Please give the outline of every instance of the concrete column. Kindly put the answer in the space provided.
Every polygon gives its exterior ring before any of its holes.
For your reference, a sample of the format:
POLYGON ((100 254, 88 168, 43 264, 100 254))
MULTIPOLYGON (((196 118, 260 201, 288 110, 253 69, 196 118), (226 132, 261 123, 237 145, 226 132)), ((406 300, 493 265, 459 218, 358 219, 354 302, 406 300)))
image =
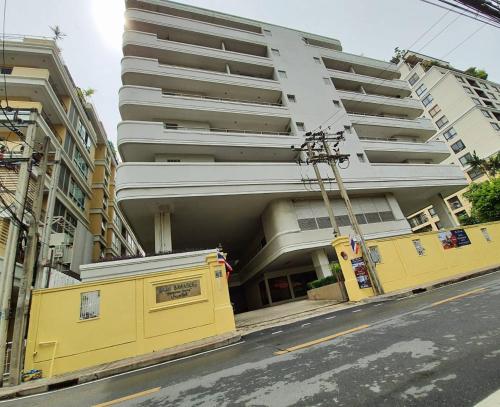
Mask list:
POLYGON ((226 71, 227 74, 231 74, 231 73, 230 69, 229 64, 227 64, 225 65, 226 71))
POLYGON ((222 50, 226 50, 225 44, 224 41, 221 41, 221 48, 222 50))
POLYGON ((330 268, 330 263, 326 254, 323 249, 319 249, 311 253, 313 263, 318 279, 326 277, 333 275, 330 268))
POLYGON ((154 222, 155 226, 155 253, 172 251, 171 225, 170 212, 166 211, 161 211, 156 213, 154 222))
POLYGON ((403 213, 396 198, 395 197, 392 193, 389 193, 385 195, 387 201, 394 216, 396 220, 401 220, 406 218, 403 213))
POLYGON ((363 86, 361 84, 360 89, 363 94, 367 94, 367 93, 363 86))
POLYGON ((441 225, 445 228, 450 228, 458 226, 457 222, 449 210, 441 194, 437 194, 430 201, 439 218, 441 225))
POLYGON ((356 72, 353 67, 354 66, 350 66, 349 71, 350 72, 356 74, 356 72))

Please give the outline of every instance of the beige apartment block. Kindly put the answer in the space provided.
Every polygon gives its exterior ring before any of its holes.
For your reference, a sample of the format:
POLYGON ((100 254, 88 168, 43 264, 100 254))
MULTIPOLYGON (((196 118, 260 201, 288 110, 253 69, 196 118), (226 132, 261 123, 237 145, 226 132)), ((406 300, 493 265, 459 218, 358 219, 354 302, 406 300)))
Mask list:
MULTIPOLYGON (((302 145, 305 132, 328 126, 332 132, 344 131, 346 139, 342 144, 342 152, 350 155, 350 162, 341 172, 358 220, 367 239, 412 233, 407 216, 433 203, 437 213, 446 217, 446 207, 440 198, 457 192, 468 184, 457 164, 441 164, 450 154, 445 142, 431 139, 436 132, 432 121, 422 115, 424 110, 420 100, 411 97, 412 91, 395 64, 345 52, 339 40, 270 24, 167 1, 153 0, 127 0, 126 5, 126 25, 123 37, 122 86, 119 92, 119 106, 122 120, 118 126, 118 149, 124 162, 118 167, 116 179, 117 202, 146 252, 183 251, 214 248, 222 244, 234 269, 230 282, 230 292, 237 311, 268 306, 305 298, 308 282, 331 274, 330 263, 337 258, 331 247, 333 231, 312 166, 296 163, 305 158, 290 147, 302 145)), ((327 187, 331 205, 342 234, 354 234, 330 167, 322 162, 319 166, 327 187)))
MULTIPOLYGON (((5 63, 1 68, 2 80, 0 86, 0 94, 6 114, 1 114, 0 121, 15 123, 25 135, 31 125, 36 133, 34 146, 38 149, 44 140, 49 139, 48 171, 44 181, 43 204, 40 231, 41 244, 38 261, 43 267, 36 280, 36 287, 47 286, 50 277, 59 276, 56 284, 64 284, 79 279, 79 266, 97 260, 101 257, 137 253, 138 245, 119 210, 119 234, 124 235, 121 228, 125 227, 125 238, 117 238, 124 245, 114 249, 112 244, 113 238, 100 240, 98 231, 93 230, 93 224, 101 221, 95 217, 100 215, 111 223, 115 215, 107 209, 114 204, 114 187, 111 175, 101 179, 100 175, 115 173, 117 159, 109 152, 111 148, 96 112, 92 105, 86 101, 78 90, 63 59, 57 43, 51 39, 10 36, 5 40, 5 63), (96 197, 105 189, 107 199, 101 199, 96 205, 96 197), (104 251, 98 253, 95 249, 95 243, 104 243, 104 251), (5 98, 5 85, 8 93, 8 110, 5 98), (34 121, 30 120, 31 115, 35 117, 34 121), (100 204, 102 212, 98 212, 100 204)), ((0 144, 5 150, 4 158, 11 159, 21 156, 23 141, 3 125, 0 129, 0 144)), ((14 167, 1 166, 0 177, 8 192, 2 190, 2 197, 11 208, 22 204, 11 199, 18 183, 18 175, 14 167)), ((2 203, 0 207, 0 272, 3 272, 4 259, 10 228, 10 214, 2 203)), ((33 204, 34 190, 38 176, 36 167, 31 176, 29 193, 26 201, 29 207, 33 204)), ((22 271, 22 251, 18 251, 15 286, 22 271)))
MULTIPOLYGON (((412 89, 412 96, 421 100, 425 108, 423 117, 430 118, 438 131, 431 139, 445 141, 450 151, 450 156, 444 160, 443 164, 459 164, 469 182, 480 182, 488 179, 483 172, 470 168, 468 161, 474 150, 480 158, 487 158, 497 153, 500 149, 500 84, 491 81, 479 79, 454 68, 447 62, 414 52, 408 50, 398 65, 402 78, 408 81, 412 89)), ((458 225, 458 216, 470 213, 470 205, 463 196, 466 188, 454 194, 442 197, 458 225)), ((422 211, 410 216, 409 220, 413 231, 427 230, 430 222, 433 229, 440 226, 438 216, 428 217, 428 207, 422 211), (429 222, 420 223, 421 216, 429 218, 429 222)))

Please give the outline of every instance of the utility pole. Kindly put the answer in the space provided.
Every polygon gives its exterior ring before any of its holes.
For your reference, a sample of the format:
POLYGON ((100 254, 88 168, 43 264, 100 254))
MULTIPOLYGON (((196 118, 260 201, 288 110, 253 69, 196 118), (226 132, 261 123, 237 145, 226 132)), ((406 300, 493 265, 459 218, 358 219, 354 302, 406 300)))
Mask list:
MULTIPOLYGON (((15 277, 16 261, 16 255, 21 225, 17 222, 13 221, 10 225, 7 246, 5 251, 4 264, 4 269, 0 279, 0 385, 3 385, 3 375, 5 371, 5 361, 7 342, 7 335, 10 316, 10 306, 13 282, 15 277)), ((30 117, 25 136, 25 143, 20 166, 14 204, 16 218, 23 223, 23 218, 26 202, 24 202, 28 190, 31 171, 31 160, 33 153, 33 146, 35 142, 37 111, 31 111, 30 117)))
POLYGON ((20 284, 15 314, 12 343, 10 362, 9 381, 10 386, 16 385, 20 383, 24 350, 24 342, 26 331, 26 323, 30 304, 34 270, 37 256, 39 237, 39 227, 43 201, 43 197, 47 167, 49 146, 50 144, 49 139, 47 136, 43 143, 42 156, 39 167, 39 172, 37 182, 36 193, 33 205, 33 218, 28 230, 28 235, 26 249, 23 266, 23 276, 20 284))
POLYGON ((335 178, 338 185, 341 196, 346 206, 348 217, 358 240, 360 244, 361 252, 368 270, 376 294, 382 294, 384 292, 377 275, 375 265, 372 260, 363 235, 356 218, 346 189, 343 182, 337 163, 347 161, 349 156, 346 154, 340 154, 338 148, 333 152, 328 142, 329 140, 337 142, 334 147, 338 146, 339 142, 345 140, 342 131, 335 134, 336 137, 329 137, 323 130, 315 133, 306 133, 306 141, 301 147, 301 151, 309 151, 308 163, 312 163, 320 183, 319 170, 316 172, 317 163, 322 162, 328 163, 331 167, 335 178), (316 147, 317 143, 321 145, 320 149, 316 147), (303 150, 306 145, 308 150, 303 150))

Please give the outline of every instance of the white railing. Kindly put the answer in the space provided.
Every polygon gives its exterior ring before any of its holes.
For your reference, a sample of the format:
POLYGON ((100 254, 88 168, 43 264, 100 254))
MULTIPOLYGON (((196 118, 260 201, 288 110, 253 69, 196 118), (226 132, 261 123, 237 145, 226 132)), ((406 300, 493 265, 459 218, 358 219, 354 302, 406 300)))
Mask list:
POLYGON ((275 106, 283 107, 283 105, 279 103, 264 102, 256 101, 242 100, 238 99, 224 98, 208 96, 203 95, 176 93, 178 92, 162 91, 163 96, 169 96, 184 97, 196 99, 203 99, 219 101, 227 101, 239 103, 252 104, 260 105, 275 106))
MULTIPOLYGON (((360 140, 373 141, 385 141, 403 143, 410 143, 427 144, 431 144, 429 142, 415 138, 409 139, 402 138, 384 137, 368 137, 364 136, 366 137, 359 137, 360 140)), ((439 144, 445 145, 445 142, 441 140, 433 140, 432 144, 440 143, 439 144)))
POLYGON ((193 127, 184 127, 180 126, 176 127, 167 125, 164 125, 164 130, 168 130, 177 131, 177 130, 184 131, 194 131, 210 133, 210 132, 227 133, 238 133, 255 135, 256 134, 260 135, 287 136, 293 136, 292 132, 277 132, 261 131, 249 130, 235 129, 213 128, 207 128, 199 127, 201 128, 193 127))
POLYGON ((66 274, 54 269, 51 269, 50 272, 47 284, 47 288, 51 288, 62 287, 81 283, 79 280, 66 274))

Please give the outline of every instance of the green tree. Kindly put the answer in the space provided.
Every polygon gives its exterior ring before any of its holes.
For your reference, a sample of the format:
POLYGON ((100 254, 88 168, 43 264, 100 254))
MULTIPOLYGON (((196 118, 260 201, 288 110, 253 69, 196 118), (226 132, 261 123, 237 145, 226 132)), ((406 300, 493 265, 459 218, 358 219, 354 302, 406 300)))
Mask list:
POLYGON ((397 46, 394 50, 394 54, 390 61, 392 63, 398 64, 403 58, 405 53, 406 53, 406 50, 402 49, 401 49, 398 47, 397 46))
POLYGON ((480 158, 475 151, 472 152, 472 158, 468 160, 467 164, 471 166, 472 169, 477 170, 479 169, 487 175, 488 179, 494 178, 500 171, 500 152, 497 153, 486 159, 480 158))
POLYGON ((464 71, 464 73, 465 73, 472 76, 477 77, 477 78, 486 80, 488 77, 488 73, 483 69, 478 69, 475 67, 471 67, 464 71))
POLYGON ((62 32, 61 28, 57 25, 53 26, 53 27, 51 26, 49 27, 50 29, 53 33, 53 40, 56 41, 64 39, 65 36, 66 38, 66 34, 62 32))
POLYGON ((469 186, 468 191, 463 195, 468 199, 472 206, 471 213, 471 218, 479 222, 500 221, 500 178, 495 178, 478 184, 473 183, 469 186))

